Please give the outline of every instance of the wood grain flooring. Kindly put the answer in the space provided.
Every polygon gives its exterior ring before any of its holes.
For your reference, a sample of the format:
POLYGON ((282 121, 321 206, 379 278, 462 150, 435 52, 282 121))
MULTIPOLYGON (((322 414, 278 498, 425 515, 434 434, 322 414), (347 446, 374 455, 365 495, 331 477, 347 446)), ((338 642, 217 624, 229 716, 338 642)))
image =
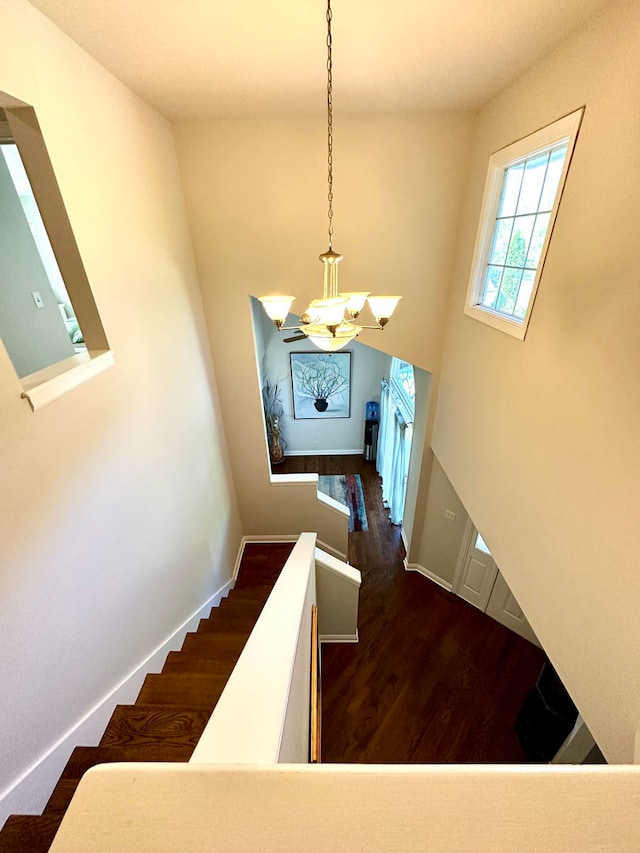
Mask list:
POLYGON ((515 718, 529 689, 533 686, 546 659, 542 651, 465 602, 417 574, 403 570, 404 551, 399 528, 390 524, 381 500, 380 481, 372 464, 357 456, 287 457, 274 473, 361 474, 370 532, 349 533, 348 560, 362 571, 358 644, 325 644, 322 648, 323 710, 322 762, 371 763, 504 763, 529 762, 514 732, 515 718))

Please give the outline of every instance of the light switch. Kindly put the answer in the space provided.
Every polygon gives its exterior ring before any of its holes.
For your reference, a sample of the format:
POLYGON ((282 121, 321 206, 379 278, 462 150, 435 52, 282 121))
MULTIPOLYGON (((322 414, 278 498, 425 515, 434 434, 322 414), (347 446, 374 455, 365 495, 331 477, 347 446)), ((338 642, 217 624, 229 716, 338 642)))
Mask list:
POLYGON ((448 510, 445 510, 444 514, 447 519, 452 521, 455 520, 456 514, 456 513, 452 511, 447 509, 448 510))
POLYGON ((37 308, 44 308, 44 304, 41 296, 39 292, 35 291, 31 293, 35 304, 37 308))

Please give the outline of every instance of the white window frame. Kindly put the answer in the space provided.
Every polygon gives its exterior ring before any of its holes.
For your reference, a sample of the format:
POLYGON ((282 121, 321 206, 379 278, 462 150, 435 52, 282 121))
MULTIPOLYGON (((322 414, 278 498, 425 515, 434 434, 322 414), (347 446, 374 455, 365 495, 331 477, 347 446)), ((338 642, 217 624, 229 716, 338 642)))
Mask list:
POLYGON ((584 111, 583 107, 493 154, 490 159, 474 252, 470 279, 465 306, 465 314, 481 322, 521 340, 525 338, 564 186, 584 111), (536 273, 526 313, 522 320, 508 316, 481 304, 487 266, 492 247, 497 215, 507 169, 522 162, 547 149, 566 140, 567 151, 536 273))
POLYGON ((409 363, 392 356, 389 381, 402 416, 407 425, 413 424, 415 413, 415 399, 411 398, 405 389, 401 381, 398 377, 398 372, 402 365, 406 364, 411 368, 414 373, 414 382, 415 380, 415 368, 409 363))
POLYGON ((18 149, 69 297, 83 334, 87 350, 18 379, 21 395, 35 412, 114 365, 114 360, 71 226, 64 203, 33 107, 4 92, 0 92, 0 106, 4 111, 7 122, 0 125, 0 134, 14 142, 18 149))

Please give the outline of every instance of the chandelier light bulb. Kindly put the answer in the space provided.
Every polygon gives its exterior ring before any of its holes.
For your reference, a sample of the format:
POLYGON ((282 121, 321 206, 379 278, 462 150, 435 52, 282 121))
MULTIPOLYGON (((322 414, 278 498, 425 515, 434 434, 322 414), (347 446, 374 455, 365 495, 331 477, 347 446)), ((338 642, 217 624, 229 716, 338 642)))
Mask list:
POLYGON ((376 320, 380 326, 384 326, 392 315, 402 297, 385 295, 375 296, 369 295, 368 300, 369 306, 376 320))
POLYGON ((370 295, 369 292, 344 292, 339 295, 348 299, 347 310, 351 318, 354 319, 359 315, 363 308, 367 298, 370 295))
POLYGON ((276 325, 280 329, 286 320, 295 297, 288 295, 269 295, 258 299, 262 304, 268 316, 276 325))
POLYGON ((348 299, 344 297, 334 297, 330 298, 320 299, 313 300, 310 304, 308 311, 314 323, 322 324, 328 326, 338 326, 343 322, 345 310, 348 304, 348 299))

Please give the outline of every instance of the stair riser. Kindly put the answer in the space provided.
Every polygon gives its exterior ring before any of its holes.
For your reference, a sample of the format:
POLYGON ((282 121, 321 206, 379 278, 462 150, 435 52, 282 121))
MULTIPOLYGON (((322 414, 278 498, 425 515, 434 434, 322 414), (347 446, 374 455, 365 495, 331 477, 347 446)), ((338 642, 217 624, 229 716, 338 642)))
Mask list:
POLYGON ((209 659, 205 656, 200 656, 196 653, 189 655, 182 653, 176 652, 174 657, 168 656, 162 671, 164 673, 187 673, 204 674, 228 678, 237 662, 237 658, 227 662, 218 658, 213 659, 209 659))
POLYGON ((226 678, 204 675, 176 674, 153 674, 146 677, 136 703, 178 707, 190 707, 212 711, 226 683, 226 678))
POLYGON ((215 618, 201 619, 198 626, 197 632, 201 633, 231 634, 242 637, 246 641, 253 628, 255 623, 249 623, 244 619, 234 619, 222 621, 215 618))
POLYGON ((205 653, 202 655, 214 659, 223 659, 228 660, 237 659, 246 643, 246 637, 242 636, 230 638, 213 631, 202 631, 196 634, 188 634, 182 646, 181 654, 205 653))

